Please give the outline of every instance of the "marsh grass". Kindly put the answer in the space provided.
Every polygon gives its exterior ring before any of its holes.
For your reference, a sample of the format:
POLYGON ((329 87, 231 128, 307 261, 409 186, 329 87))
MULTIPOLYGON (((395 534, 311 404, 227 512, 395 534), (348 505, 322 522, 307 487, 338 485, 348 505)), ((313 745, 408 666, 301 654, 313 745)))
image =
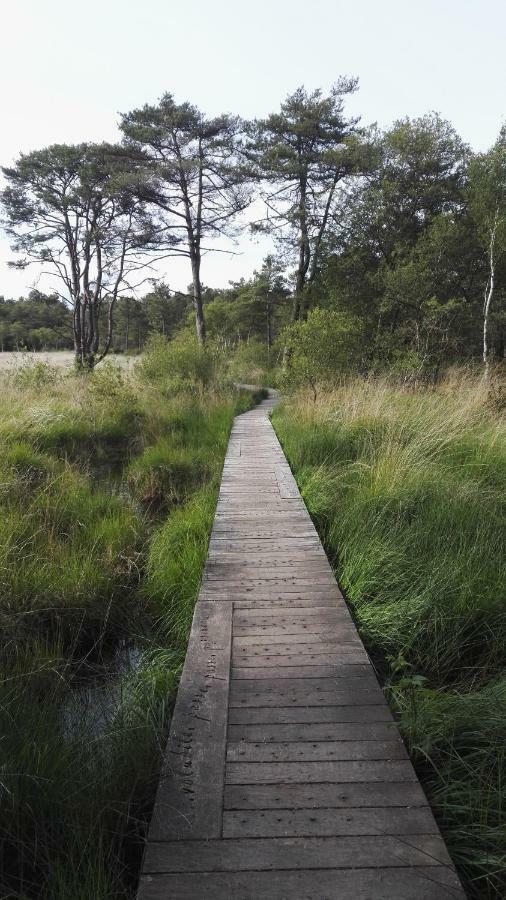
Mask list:
POLYGON ((52 900, 108 900, 133 897, 163 747, 207 548, 219 477, 233 416, 251 405, 252 397, 217 381, 194 390, 169 390, 158 353, 153 376, 106 367, 87 377, 41 370, 2 376, 0 399, 0 624, 3 638, 0 654, 0 872, 1 897, 52 900), (134 644, 135 666, 120 668, 114 662, 117 647, 124 643, 134 644), (130 486, 130 494, 108 490, 104 470, 130 486))
POLYGON ((85 898, 128 897, 134 885, 146 818, 155 788, 157 765, 161 752, 177 676, 177 663, 171 655, 158 652, 144 655, 136 672, 123 677, 116 685, 114 701, 101 711, 100 730, 96 729, 97 705, 84 706, 69 681, 31 677, 29 691, 19 678, 9 678, 1 692, 0 715, 2 734, 2 802, 0 808, 0 826, 4 896, 48 897, 52 899, 77 896, 85 898))
POLYGON ((505 720, 506 611, 504 589, 506 578, 506 423, 486 384, 466 372, 453 372, 436 389, 399 387, 386 380, 352 380, 315 402, 301 394, 274 412, 275 426, 367 646, 380 665, 388 690, 400 716, 400 723, 471 897, 504 897, 506 890, 505 720))

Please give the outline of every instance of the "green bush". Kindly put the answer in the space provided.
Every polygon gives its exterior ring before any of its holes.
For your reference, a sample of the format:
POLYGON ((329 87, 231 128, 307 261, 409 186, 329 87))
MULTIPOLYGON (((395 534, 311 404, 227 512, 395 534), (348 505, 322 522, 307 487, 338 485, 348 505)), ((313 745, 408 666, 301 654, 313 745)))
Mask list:
POLYGON ((230 357, 228 370, 230 377, 236 382, 254 385, 272 384, 272 375, 271 371, 274 353, 269 354, 266 344, 253 339, 240 343, 230 357))
POLYGON ((318 386, 335 382, 340 375, 353 369, 357 364, 360 357, 361 345, 361 327, 359 321, 347 313, 342 313, 317 307, 310 312, 306 320, 300 320, 287 327, 281 336, 286 349, 286 367, 283 378, 284 385, 291 388, 302 386, 311 388, 315 399, 318 386))
POLYGON ((210 385, 217 375, 218 363, 215 352, 207 346, 202 346, 193 334, 184 331, 169 342, 161 335, 154 336, 148 341, 138 366, 138 370, 140 377, 150 382, 158 382, 163 384, 168 395, 187 389, 202 389, 210 385))
POLYGON ((44 388, 57 382, 61 376, 59 369, 32 356, 28 356, 23 361, 22 365, 15 367, 10 374, 16 385, 23 387, 38 389, 44 388))

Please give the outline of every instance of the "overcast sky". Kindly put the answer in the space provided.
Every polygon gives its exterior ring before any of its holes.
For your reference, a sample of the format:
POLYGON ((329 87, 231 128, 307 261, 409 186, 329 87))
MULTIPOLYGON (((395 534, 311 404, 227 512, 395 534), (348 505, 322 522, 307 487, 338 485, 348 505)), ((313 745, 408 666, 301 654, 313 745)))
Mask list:
MULTIPOLYGON (((135 0, 86 0, 77 4, 64 0, 0 0, 2 43, 0 54, 0 82, 3 88, 0 139, 0 164, 10 164, 19 154, 57 142, 116 140, 118 113, 156 99, 167 90, 179 101, 190 100, 208 113, 231 112, 247 117, 263 116, 276 109, 282 99, 300 85, 327 90, 340 74, 359 76, 360 90, 348 103, 348 112, 361 115, 365 125, 375 121, 384 128, 403 115, 415 116, 437 109, 477 151, 488 148, 494 141, 506 114, 506 0, 249 0, 135 0)), ((202 275, 206 284, 220 286, 254 271, 268 247, 243 238, 234 256, 219 254, 205 258, 202 275)), ((6 240, 0 241, 0 295, 18 296, 34 285, 35 273, 9 271, 5 262, 11 256, 6 240)), ((165 277, 171 287, 184 288, 190 279, 185 260, 168 262, 165 277)))

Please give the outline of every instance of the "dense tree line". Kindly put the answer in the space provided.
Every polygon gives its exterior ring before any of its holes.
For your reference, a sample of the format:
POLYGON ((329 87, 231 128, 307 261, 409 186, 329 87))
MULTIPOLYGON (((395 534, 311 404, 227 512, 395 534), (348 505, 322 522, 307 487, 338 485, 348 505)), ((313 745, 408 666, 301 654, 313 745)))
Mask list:
POLYGON ((434 369, 453 360, 470 358, 503 359, 505 346, 506 239, 506 135, 503 131, 489 154, 472 155, 449 124, 434 114, 418 119, 398 121, 388 132, 377 136, 377 165, 367 178, 361 179, 341 198, 340 219, 330 228, 318 283, 318 303, 354 313, 361 322, 364 335, 364 358, 367 364, 407 364, 434 369))
POLYGON ((506 207, 506 132, 504 128, 489 153, 474 154, 450 125, 436 114, 396 122, 390 129, 366 128, 345 113, 346 97, 357 89, 356 79, 340 79, 328 95, 300 88, 283 102, 279 111, 262 120, 247 123, 229 114, 209 119, 190 103, 176 104, 172 95, 121 116, 122 144, 55 146, 20 157, 15 167, 3 170, 7 184, 2 196, 7 228, 22 267, 41 262, 59 278, 60 291, 49 302, 31 297, 15 306, 7 302, 1 315, 4 347, 20 344, 20 324, 34 317, 27 344, 35 347, 69 340, 63 324, 70 322, 71 339, 80 365, 91 367, 111 349, 141 349, 150 330, 170 335, 187 320, 191 305, 199 342, 213 337, 227 347, 254 338, 270 351, 282 330, 286 365, 295 334, 308 340, 312 321, 321 332, 324 317, 311 316, 315 308, 328 309, 327 325, 341 346, 344 333, 362 352, 349 357, 366 369, 388 366, 432 370, 461 358, 503 359, 505 347, 506 207), (217 292, 203 287, 201 270, 204 253, 223 251, 240 226, 271 234, 275 249, 252 279, 217 292), (186 256, 191 277, 189 295, 169 295, 163 286, 137 300, 153 260, 186 256), (261 214, 244 225, 253 198, 261 214))
MULTIPOLYGON (((31 351, 72 350, 74 346, 72 320, 72 312, 68 304, 56 294, 45 294, 38 290, 31 290, 27 298, 9 299, 0 296, 0 351, 31 351)), ((191 297, 184 293, 171 291, 163 282, 141 297, 127 296, 117 298, 111 348, 114 352, 135 353, 141 352, 150 334, 159 333, 170 339, 181 325, 187 322, 191 306, 191 297)), ((99 325, 107 326, 105 310, 100 313, 99 325)))
POLYGON ((72 335, 70 314, 67 305, 55 294, 47 295, 32 289, 27 298, 9 299, 0 296, 0 352, 22 350, 72 349, 72 335))

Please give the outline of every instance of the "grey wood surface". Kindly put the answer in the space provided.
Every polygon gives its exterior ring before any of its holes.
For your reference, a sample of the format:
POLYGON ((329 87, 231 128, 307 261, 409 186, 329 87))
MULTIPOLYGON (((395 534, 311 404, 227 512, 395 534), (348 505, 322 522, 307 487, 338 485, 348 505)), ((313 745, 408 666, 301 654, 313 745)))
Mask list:
POLYGON ((236 418, 231 434, 211 538, 149 835, 139 890, 139 900, 254 900, 446 900, 465 896, 383 694, 268 417, 276 398, 272 395, 254 410, 236 418))

